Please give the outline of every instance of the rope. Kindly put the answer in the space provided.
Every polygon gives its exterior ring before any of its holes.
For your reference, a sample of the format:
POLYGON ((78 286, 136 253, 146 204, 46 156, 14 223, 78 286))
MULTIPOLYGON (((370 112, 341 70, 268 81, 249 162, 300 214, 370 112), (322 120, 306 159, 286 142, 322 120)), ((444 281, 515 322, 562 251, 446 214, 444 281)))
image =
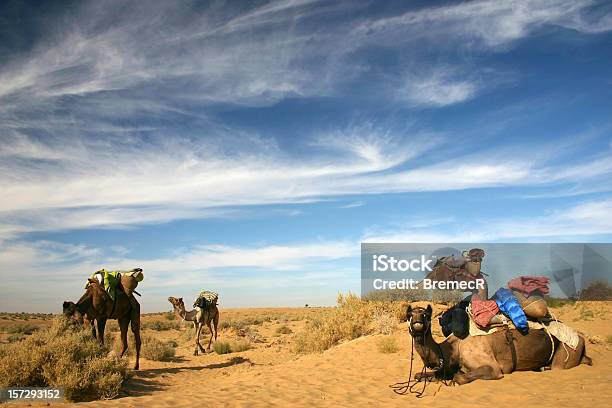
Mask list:
MULTIPOLYGON (((405 395, 409 393, 414 394, 418 398, 423 398, 428 382, 432 382, 435 380, 441 384, 433 395, 435 396, 439 391, 443 385, 448 386, 455 385, 453 380, 445 380, 446 376, 446 366, 444 363, 444 356, 440 344, 436 343, 440 354, 439 365, 435 371, 434 369, 434 376, 428 377, 427 375, 427 366, 424 361, 424 364, 420 374, 420 377, 417 381, 416 376, 413 383, 412 378, 414 355, 414 337, 411 328, 411 318, 408 322, 409 331, 411 335, 411 354, 408 381, 395 383, 389 386, 397 395, 405 395), (443 379, 439 379, 435 375, 439 369, 443 369, 443 379), (423 387, 420 391, 415 389, 419 382, 423 382, 423 387)), ((429 327, 424 335, 431 329, 431 321, 429 327)))

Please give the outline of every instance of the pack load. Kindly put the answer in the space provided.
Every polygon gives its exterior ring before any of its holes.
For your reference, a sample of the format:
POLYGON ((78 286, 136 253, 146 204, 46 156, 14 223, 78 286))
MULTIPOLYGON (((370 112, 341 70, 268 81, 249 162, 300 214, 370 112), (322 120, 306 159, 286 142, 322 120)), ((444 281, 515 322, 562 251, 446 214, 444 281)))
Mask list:
POLYGON ((212 307, 217 305, 218 301, 218 293, 204 290, 200 292, 198 298, 194 302, 193 306, 205 309, 212 307))
MULTIPOLYGON (((91 278, 97 280, 102 285, 109 296, 115 301, 115 297, 117 288, 121 288, 128 296, 132 296, 139 282, 143 280, 144 276, 141 268, 136 268, 128 271, 109 271, 102 269, 97 271, 92 274, 91 278)), ((86 289, 90 284, 89 282, 85 286, 86 289)))
POLYGON ((542 319, 547 317, 549 313, 546 301, 543 297, 538 295, 534 295, 527 297, 521 292, 517 291, 513 291, 514 296, 516 297, 520 304, 525 314, 528 318, 535 319, 542 319))
POLYGON ((425 278, 437 281, 445 281, 470 282, 482 279, 484 282, 484 288, 479 289, 478 292, 483 297, 488 297, 486 281, 481 270, 482 261, 485 255, 485 251, 479 248, 474 248, 469 250, 463 251, 461 256, 456 258, 454 255, 439 257, 432 268, 432 271, 425 278))
POLYGON ((510 318, 517 329, 522 333, 527 333, 529 329, 526 316, 518 300, 508 288, 501 288, 495 293, 494 297, 500 311, 505 315, 510 318))

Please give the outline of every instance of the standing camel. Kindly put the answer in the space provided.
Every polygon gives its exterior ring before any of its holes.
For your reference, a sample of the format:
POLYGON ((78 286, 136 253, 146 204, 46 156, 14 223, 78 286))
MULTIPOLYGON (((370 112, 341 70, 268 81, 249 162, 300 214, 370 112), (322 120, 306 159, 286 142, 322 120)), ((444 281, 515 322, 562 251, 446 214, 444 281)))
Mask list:
POLYGON ((582 363, 591 365, 592 361, 587 355, 584 340, 581 336, 578 346, 575 351, 568 347, 563 347, 557 339, 552 339, 542 330, 530 330, 527 335, 522 335, 516 330, 499 331, 489 335, 479 336, 469 336, 462 340, 452 335, 441 343, 437 343, 432 336, 431 330, 432 308, 429 304, 427 308, 419 307, 414 308, 410 305, 407 309, 407 315, 410 333, 413 338, 414 346, 426 367, 436 370, 435 376, 451 378, 458 384, 465 384, 478 379, 494 380, 501 379, 503 375, 515 371, 524 371, 537 370, 550 365, 552 369, 569 369, 582 363))
POLYGON ((213 331, 211 325, 211 320, 214 324, 214 339, 217 339, 219 316, 218 306, 214 305, 208 308, 197 308, 187 312, 182 298, 169 297, 168 301, 172 304, 174 313, 184 321, 192 321, 196 332, 196 336, 195 340, 196 344, 194 355, 198 355, 198 349, 204 353, 206 353, 206 349, 201 346, 199 339, 201 331, 205 324, 206 324, 211 334, 207 349, 210 349, 213 338, 213 331))
POLYGON ((72 318, 80 323, 88 322, 92 324, 92 331, 95 338, 96 336, 102 346, 104 343, 104 332, 107 319, 114 319, 118 320, 121 334, 121 358, 125 353, 128 347, 127 340, 128 325, 130 326, 135 338, 136 357, 135 370, 139 370, 139 358, 141 345, 140 328, 140 305, 133 296, 128 297, 122 290, 117 290, 114 302, 101 285, 96 279, 88 278, 89 284, 84 295, 76 303, 69 301, 63 302, 63 312, 65 316, 72 318), (94 320, 97 325, 97 337, 96 334, 96 328, 94 325, 94 320))

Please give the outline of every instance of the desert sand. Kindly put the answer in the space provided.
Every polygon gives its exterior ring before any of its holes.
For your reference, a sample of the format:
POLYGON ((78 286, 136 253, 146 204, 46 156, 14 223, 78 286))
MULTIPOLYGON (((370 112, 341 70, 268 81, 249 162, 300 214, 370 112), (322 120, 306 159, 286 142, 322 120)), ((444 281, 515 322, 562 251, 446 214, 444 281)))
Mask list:
MULTIPOLYGON (((399 324, 392 335, 400 346, 399 352, 387 354, 379 352, 376 344, 383 335, 368 335, 336 346, 322 353, 298 355, 291 351, 291 334, 276 334, 275 329, 281 325, 277 318, 259 325, 256 330, 261 334, 261 343, 253 343, 253 349, 242 352, 219 355, 213 352, 193 357, 192 341, 182 341, 177 348, 175 362, 157 362, 141 359, 141 371, 132 371, 120 396, 112 400, 73 404, 85 407, 191 407, 196 406, 231 407, 304 406, 340 406, 344 407, 379 406, 399 407, 412 406, 436 407, 477 406, 514 407, 530 404, 541 408, 574 407, 603 407, 612 405, 612 349, 611 302, 591 302, 586 304, 567 305, 554 310, 556 316, 588 336, 587 352, 594 360, 594 366, 583 365, 566 371, 520 372, 507 375, 499 381, 477 381, 460 387, 429 384, 422 399, 411 395, 396 395, 389 386, 407 379, 410 360, 410 340, 405 323, 399 324)), ((221 320, 253 315, 322 314, 323 309, 309 308, 305 309, 243 309, 221 310, 221 320)), ((304 320, 291 320, 284 322, 294 333, 303 327, 304 320)), ((157 333, 164 339, 180 338, 181 332, 171 330, 157 333)), ((227 328, 220 332, 219 341, 236 337, 235 331, 227 328)), ((414 370, 418 372, 423 367, 420 358, 415 354, 414 370)), ((439 326, 433 326, 434 334, 440 334, 439 326)), ((69 404, 51 404, 63 407, 69 404)))

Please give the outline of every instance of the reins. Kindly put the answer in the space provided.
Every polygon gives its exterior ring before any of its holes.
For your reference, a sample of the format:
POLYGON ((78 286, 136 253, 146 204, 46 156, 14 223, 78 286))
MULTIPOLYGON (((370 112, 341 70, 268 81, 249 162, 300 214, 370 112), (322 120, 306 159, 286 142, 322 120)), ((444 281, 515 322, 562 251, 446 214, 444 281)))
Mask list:
MULTIPOLYGON (((417 398, 423 398, 428 382, 432 382, 435 380, 440 383, 440 385, 434 395, 439 391, 442 385, 449 386, 454 385, 453 380, 446 380, 446 366, 443 353, 440 344, 435 342, 438 348, 439 355, 437 367, 433 368, 434 375, 430 377, 426 376, 427 372, 427 365, 425 361, 418 380, 415 375, 414 383, 412 378, 414 355, 414 339, 415 335, 411 327, 412 317, 408 322, 408 327, 411 338, 411 351, 408 381, 396 383, 390 386, 397 395, 415 394, 417 398), (415 390, 415 388, 419 382, 423 382, 423 386, 421 390, 415 390), (438 378, 435 374, 440 370, 442 370, 442 379, 438 378)), ((422 335, 424 339, 427 333, 431 331, 431 321, 430 321, 427 329, 422 335)))

